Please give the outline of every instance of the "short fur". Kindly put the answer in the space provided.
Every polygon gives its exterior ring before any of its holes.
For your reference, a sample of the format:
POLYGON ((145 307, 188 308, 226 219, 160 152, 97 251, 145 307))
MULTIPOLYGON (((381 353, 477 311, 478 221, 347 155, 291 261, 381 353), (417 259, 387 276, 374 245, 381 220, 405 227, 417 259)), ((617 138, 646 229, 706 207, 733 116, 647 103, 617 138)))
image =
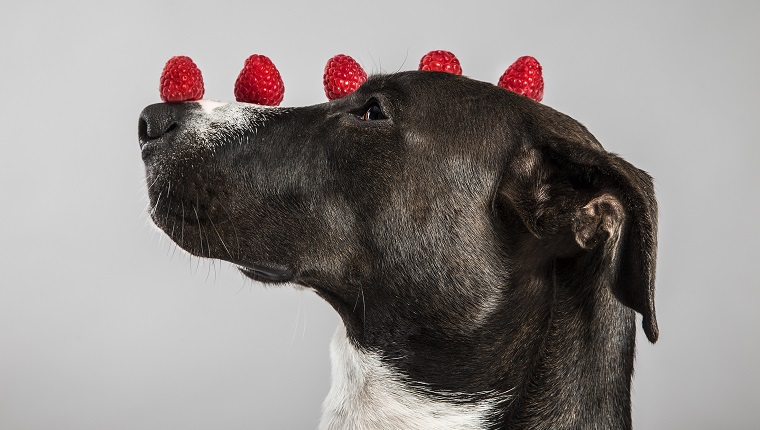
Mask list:
MULTIPOLYGON (((652 343, 658 338, 654 301, 657 208, 650 176, 608 151, 578 122, 544 105, 492 85, 445 73, 408 72, 371 77, 358 91, 342 99, 310 107, 266 109, 246 104, 183 103, 150 105, 141 114, 139 132, 154 222, 183 248, 197 256, 222 259, 237 264, 248 277, 265 282, 292 282, 311 288, 333 306, 341 317, 357 364, 368 373, 389 372, 388 384, 400 383, 404 392, 439 405, 454 401, 459 406, 483 407, 483 429, 627 429, 631 427, 630 386, 634 360, 635 312, 642 314, 644 331, 652 343)), ((364 399, 361 405, 382 408, 384 403, 364 399)), ((323 426, 334 418, 328 405, 323 426)))

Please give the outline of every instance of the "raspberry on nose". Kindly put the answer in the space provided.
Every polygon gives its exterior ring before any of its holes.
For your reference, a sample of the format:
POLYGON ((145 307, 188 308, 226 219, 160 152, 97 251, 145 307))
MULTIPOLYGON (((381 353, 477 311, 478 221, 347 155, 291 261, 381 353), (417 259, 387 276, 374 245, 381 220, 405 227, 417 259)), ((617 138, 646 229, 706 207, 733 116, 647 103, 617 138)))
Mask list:
POLYGON ((190 57, 184 56, 176 56, 168 60, 161 75, 159 88, 161 99, 165 102, 179 102, 200 100, 204 94, 204 85, 202 75, 200 70, 190 57))
POLYGON ((280 74, 274 64, 268 57, 258 54, 253 54, 245 61, 244 66, 239 75, 235 83, 234 90, 236 100, 240 102, 252 103, 269 106, 277 106, 282 102, 284 95, 284 84, 280 74))

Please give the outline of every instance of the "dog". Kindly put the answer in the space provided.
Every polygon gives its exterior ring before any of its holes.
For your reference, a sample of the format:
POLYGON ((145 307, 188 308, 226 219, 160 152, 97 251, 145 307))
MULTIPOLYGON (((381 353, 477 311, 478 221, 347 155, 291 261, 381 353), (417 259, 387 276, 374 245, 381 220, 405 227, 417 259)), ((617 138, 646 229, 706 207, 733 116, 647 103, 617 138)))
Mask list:
POLYGON ((146 172, 152 219, 177 245, 196 256, 230 261, 246 276, 265 283, 293 283, 314 291, 336 310, 343 321, 331 343, 333 383, 323 406, 322 429, 631 429, 630 387, 634 361, 636 313, 641 314, 644 333, 652 343, 659 337, 654 304, 657 210, 651 176, 604 149, 583 125, 554 109, 488 83, 446 73, 418 71, 372 76, 355 92, 339 100, 307 107, 269 108, 243 103, 195 102, 155 104, 141 112, 138 134, 146 172))

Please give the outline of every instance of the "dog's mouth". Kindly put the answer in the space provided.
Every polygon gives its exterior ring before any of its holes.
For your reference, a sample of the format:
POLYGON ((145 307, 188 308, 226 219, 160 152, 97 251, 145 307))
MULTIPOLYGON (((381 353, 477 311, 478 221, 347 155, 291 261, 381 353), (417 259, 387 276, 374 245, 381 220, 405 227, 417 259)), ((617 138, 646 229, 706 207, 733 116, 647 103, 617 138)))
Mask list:
POLYGON ((262 282, 275 282, 282 283, 292 280, 294 273, 292 269, 282 266, 269 264, 257 263, 252 265, 240 266, 239 264, 239 270, 246 276, 254 280, 262 282))

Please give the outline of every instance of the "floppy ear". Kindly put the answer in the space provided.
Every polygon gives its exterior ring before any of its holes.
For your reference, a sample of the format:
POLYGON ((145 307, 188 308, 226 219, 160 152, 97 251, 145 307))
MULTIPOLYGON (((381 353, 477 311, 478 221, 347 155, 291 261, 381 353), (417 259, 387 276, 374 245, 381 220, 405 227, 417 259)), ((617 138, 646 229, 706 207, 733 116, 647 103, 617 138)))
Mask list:
POLYGON ((517 149, 509 171, 515 174, 507 180, 508 185, 502 188, 502 194, 509 199, 528 229, 537 237, 546 237, 570 230, 581 249, 590 249, 602 242, 609 247, 608 252, 615 276, 611 287, 614 295, 621 303, 642 314, 644 331, 651 342, 655 342, 659 334, 655 312, 654 295, 657 225, 657 208, 651 176, 616 155, 606 152, 595 140, 575 141, 559 138, 555 138, 517 149))

